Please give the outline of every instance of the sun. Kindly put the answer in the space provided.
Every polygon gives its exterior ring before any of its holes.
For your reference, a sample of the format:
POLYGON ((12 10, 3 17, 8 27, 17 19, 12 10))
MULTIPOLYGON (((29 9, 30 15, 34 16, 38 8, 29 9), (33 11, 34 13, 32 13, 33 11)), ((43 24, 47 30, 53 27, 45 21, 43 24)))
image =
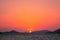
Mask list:
POLYGON ((30 30, 29 33, 32 33, 32 30, 30 30))
POLYGON ((29 33, 32 33, 32 28, 33 27, 29 26, 29 33))

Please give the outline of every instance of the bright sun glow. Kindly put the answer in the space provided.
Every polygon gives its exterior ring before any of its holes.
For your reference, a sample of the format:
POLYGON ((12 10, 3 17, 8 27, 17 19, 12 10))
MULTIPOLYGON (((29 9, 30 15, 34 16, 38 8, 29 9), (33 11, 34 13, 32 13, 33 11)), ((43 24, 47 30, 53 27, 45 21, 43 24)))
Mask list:
POLYGON ((29 32, 30 33, 32 33, 31 29, 29 32))
POLYGON ((33 32, 32 31, 32 27, 30 25, 29 27, 29 33, 33 32))

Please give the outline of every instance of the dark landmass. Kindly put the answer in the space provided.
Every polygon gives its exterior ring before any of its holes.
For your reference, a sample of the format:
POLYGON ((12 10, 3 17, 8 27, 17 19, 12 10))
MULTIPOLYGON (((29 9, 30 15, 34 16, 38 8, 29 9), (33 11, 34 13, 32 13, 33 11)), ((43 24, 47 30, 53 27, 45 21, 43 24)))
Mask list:
POLYGON ((32 32, 33 35, 36 34, 34 35, 38 34, 36 35, 45 34, 60 34, 60 29, 56 29, 58 30, 52 31, 54 32, 46 30, 38 31, 32 32))
POLYGON ((17 32, 13 30, 8 32, 0 32, 0 34, 9 34, 13 35, 14 34, 25 35, 31 35, 29 34, 36 35, 47 34, 60 34, 60 29, 58 29, 52 32, 47 30, 36 31, 31 33, 23 32, 25 33, 21 32, 17 32))
POLYGON ((60 29, 59 29, 55 31, 54 32, 54 33, 59 34, 60 34, 60 29))
POLYGON ((53 31, 43 30, 39 31, 35 31, 31 33, 23 32, 18 32, 14 30, 6 32, 0 32, 0 40, 60 40, 60 29, 58 29, 56 30, 52 32, 53 31))
POLYGON ((40 30, 42 31, 36 31, 31 33, 34 35, 38 34, 36 35, 45 34, 51 31, 45 30, 40 30))
POLYGON ((58 29, 52 32, 51 31, 46 33, 49 34, 60 34, 60 29, 58 29))

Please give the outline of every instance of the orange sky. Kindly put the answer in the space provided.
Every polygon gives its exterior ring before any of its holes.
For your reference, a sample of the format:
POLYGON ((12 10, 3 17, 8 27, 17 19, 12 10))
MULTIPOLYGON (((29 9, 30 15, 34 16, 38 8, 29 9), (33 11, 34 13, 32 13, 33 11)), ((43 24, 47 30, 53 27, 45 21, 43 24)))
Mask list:
POLYGON ((41 30, 55 30, 59 28, 60 28, 60 0, 0 0, 0 6, 1 4, 0 9, 0 31, 6 31, 15 30, 21 32, 28 32, 30 30, 34 31, 41 30), (31 25, 31 29, 30 27, 31 25))

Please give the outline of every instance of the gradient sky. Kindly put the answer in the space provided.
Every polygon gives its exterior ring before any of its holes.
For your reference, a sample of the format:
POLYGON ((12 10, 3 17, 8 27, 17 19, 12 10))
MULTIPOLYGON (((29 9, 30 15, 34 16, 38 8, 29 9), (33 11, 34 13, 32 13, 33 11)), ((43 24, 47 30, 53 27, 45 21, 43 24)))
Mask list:
POLYGON ((45 30, 51 30, 52 31, 57 29, 60 28, 60 0, 0 0, 0 30, 1 32, 15 30, 21 32, 27 32, 32 31, 45 30))

